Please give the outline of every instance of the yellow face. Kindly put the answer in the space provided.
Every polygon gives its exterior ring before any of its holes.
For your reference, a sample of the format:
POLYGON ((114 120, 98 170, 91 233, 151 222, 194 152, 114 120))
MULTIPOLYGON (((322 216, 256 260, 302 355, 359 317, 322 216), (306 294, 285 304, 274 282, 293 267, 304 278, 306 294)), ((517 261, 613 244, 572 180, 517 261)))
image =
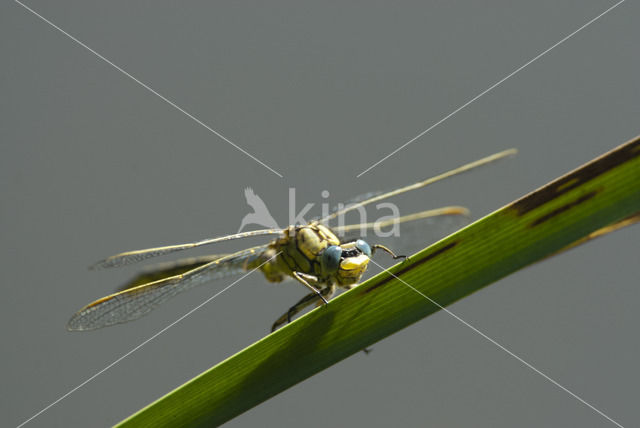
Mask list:
POLYGON ((335 245, 327 247, 324 251, 321 258, 321 263, 324 274, 332 278, 337 285, 349 288, 358 282, 366 270, 371 254, 371 250, 368 244, 362 240, 343 244, 339 246, 335 245))
POLYGON ((346 258, 340 262, 340 266, 337 273, 338 281, 341 285, 350 285, 358 282, 366 270, 370 258, 364 254, 346 258))

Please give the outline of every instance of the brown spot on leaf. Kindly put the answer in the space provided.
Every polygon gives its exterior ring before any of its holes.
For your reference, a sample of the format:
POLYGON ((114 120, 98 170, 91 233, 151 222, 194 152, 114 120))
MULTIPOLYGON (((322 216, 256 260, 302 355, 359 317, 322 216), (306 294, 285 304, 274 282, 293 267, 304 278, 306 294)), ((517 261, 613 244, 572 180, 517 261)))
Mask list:
POLYGON ((547 185, 525 196, 512 204, 511 207, 520 216, 581 185, 606 172, 640 155, 640 136, 628 142, 590 162, 547 185))
POLYGON ((528 227, 534 227, 538 225, 547 221, 553 217, 566 211, 590 199, 600 192, 597 190, 588 193, 571 202, 564 205, 552 211, 533 221, 528 227))

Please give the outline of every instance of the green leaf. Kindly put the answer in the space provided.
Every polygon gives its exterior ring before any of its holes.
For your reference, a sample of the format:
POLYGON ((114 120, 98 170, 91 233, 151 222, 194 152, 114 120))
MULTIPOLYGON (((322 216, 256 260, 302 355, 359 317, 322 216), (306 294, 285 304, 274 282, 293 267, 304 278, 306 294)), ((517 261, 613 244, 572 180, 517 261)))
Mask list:
POLYGON ((327 306, 318 308, 213 367, 120 423, 118 427, 159 426, 212 426, 221 424, 301 381, 403 328, 511 273, 557 252, 607 225, 615 223, 640 211, 640 138, 636 138, 597 159, 479 220, 391 268, 391 274, 384 272, 332 300, 327 306))

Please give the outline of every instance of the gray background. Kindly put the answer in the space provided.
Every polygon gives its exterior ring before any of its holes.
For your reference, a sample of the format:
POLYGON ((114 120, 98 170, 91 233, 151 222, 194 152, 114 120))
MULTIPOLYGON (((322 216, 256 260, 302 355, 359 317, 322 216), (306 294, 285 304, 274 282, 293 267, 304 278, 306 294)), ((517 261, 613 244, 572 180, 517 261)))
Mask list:
MULTIPOLYGON (((384 3, 214 2, 28 1, 28 5, 282 173, 280 179, 12 1, 0 3, 1 84, 0 149, 2 298, 0 302, 2 426, 15 426, 128 351, 231 282, 227 280, 194 290, 135 323, 82 334, 67 333, 63 325, 80 306, 110 292, 136 269, 90 272, 85 268, 99 258, 124 250, 187 241, 235 232, 248 209, 241 190, 250 185, 266 201, 278 222, 287 223, 287 187, 296 186, 299 205, 320 200, 320 191, 330 190, 333 203, 370 190, 394 188, 508 147, 519 147, 518 157, 396 200, 404 213, 453 203, 468 205, 476 219, 640 133, 638 4, 628 1, 358 180, 356 174, 611 6, 609 1, 441 2, 384 3)), ((614 425, 445 313, 438 313, 375 345, 372 355, 357 354, 230 421, 227 426, 357 426, 602 427, 614 425)), ((450 309, 625 426, 637 426, 639 288, 637 257, 640 228, 634 227, 516 273, 454 305, 450 309)), ((270 285, 254 274, 32 421, 29 426, 108 426, 266 334, 271 321, 305 292, 297 284, 270 285)))

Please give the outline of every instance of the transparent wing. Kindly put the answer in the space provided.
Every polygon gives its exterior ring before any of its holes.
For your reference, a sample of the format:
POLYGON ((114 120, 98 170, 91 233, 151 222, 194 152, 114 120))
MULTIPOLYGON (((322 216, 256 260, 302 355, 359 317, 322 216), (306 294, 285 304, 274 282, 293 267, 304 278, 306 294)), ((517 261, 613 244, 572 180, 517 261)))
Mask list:
MULTIPOLYGON (((367 200, 381 195, 387 192, 380 190, 375 191, 370 191, 366 193, 360 194, 345 201, 343 201, 339 204, 332 207, 329 212, 330 215, 343 209, 348 206, 360 203, 367 200)), ((325 221, 326 217, 321 220, 317 219, 320 221, 325 221)))
POLYGON ((146 267, 138 274, 126 283, 117 288, 117 292, 130 289, 140 285, 146 284, 173 276, 185 273, 208 263, 230 255, 231 254, 219 254, 217 255, 209 255, 180 259, 178 260, 154 264, 146 267))
POLYGON ((428 245, 462 227, 469 221, 469 210, 459 206, 446 207, 423 211, 377 222, 346 225, 331 228, 340 238, 342 242, 346 242, 361 238, 367 241, 370 245, 381 244, 387 246, 397 254, 410 255, 424 248, 428 245))
POLYGON ((207 239, 191 243, 173 245, 125 252, 111 256, 94 264, 90 269, 96 269, 116 267, 122 266, 139 262, 150 258, 168 254, 175 252, 194 248, 215 243, 249 237, 265 235, 272 235, 282 233, 282 229, 264 229, 260 230, 250 231, 215 238, 207 239))
POLYGON ((332 230, 340 234, 356 232, 357 233, 361 233, 366 230, 375 229, 384 229, 392 226, 395 224, 401 224, 440 216, 453 215, 460 215, 468 217, 470 213, 467 208, 459 206, 450 206, 424 211, 381 221, 332 227, 332 230))
POLYGON ((392 191, 384 193, 371 193, 372 196, 345 207, 334 212, 319 220, 320 223, 328 224, 327 222, 346 213, 376 202, 407 192, 421 188, 442 180, 452 176, 460 174, 470 170, 487 164, 509 156, 513 156, 517 153, 517 149, 509 149, 472 162, 417 183, 402 187, 392 191))
POLYGON ((139 286, 104 297, 84 307, 71 317, 67 325, 67 330, 91 330, 134 320, 146 314, 159 305, 172 297, 197 285, 246 270, 254 261, 258 260, 269 245, 262 245, 237 252, 210 262, 184 273, 139 286))

